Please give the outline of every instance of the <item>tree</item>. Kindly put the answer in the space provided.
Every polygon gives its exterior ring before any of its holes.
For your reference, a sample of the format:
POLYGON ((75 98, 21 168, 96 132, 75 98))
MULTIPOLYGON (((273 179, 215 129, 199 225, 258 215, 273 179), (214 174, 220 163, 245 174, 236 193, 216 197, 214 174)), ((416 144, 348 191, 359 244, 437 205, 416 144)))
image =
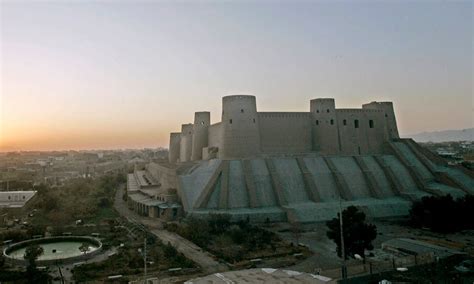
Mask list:
POLYGON ((27 262, 27 268, 26 273, 27 283, 49 283, 50 279, 48 274, 37 270, 36 267, 36 261, 39 256, 43 254, 43 248, 36 244, 27 247, 25 251, 24 258, 27 262))
POLYGON ((44 251, 43 248, 36 244, 35 244, 27 247, 25 251, 24 258, 28 263, 27 267, 27 271, 35 271, 36 269, 36 261, 39 256, 43 254, 44 251))
POLYGON ((292 222, 291 225, 291 231, 295 240, 297 246, 298 246, 300 237, 301 235, 301 226, 299 222, 292 222))
POLYGON ((84 244, 83 242, 79 248, 80 251, 84 254, 86 254, 89 250, 89 244, 84 242, 84 244))
POLYGON ((230 227, 231 223, 230 221, 232 217, 228 214, 210 214, 208 219, 208 223, 210 228, 210 233, 218 235, 223 233, 230 227))
POLYGON ((110 208, 112 204, 112 203, 109 198, 105 197, 101 197, 98 202, 98 207, 101 208, 110 208))
POLYGON ((410 224, 416 227, 426 227, 434 231, 442 233, 450 233, 462 230, 467 230, 474 229, 474 222, 472 218, 467 218, 474 215, 474 196, 470 195, 466 195, 463 197, 455 200, 450 194, 445 196, 430 196, 424 197, 420 200, 413 203, 410 212, 410 224))
MULTIPOLYGON (((372 241, 376 238, 377 233, 376 226, 372 224, 367 224, 365 221, 366 217, 365 213, 361 212, 354 206, 350 206, 342 212, 344 244, 346 260, 349 256, 354 257, 355 254, 358 254, 364 258, 364 251, 373 249, 372 241)), ((341 247, 340 222, 340 213, 338 217, 326 222, 328 229, 327 236, 337 244, 337 253, 339 257, 342 257, 341 247)))

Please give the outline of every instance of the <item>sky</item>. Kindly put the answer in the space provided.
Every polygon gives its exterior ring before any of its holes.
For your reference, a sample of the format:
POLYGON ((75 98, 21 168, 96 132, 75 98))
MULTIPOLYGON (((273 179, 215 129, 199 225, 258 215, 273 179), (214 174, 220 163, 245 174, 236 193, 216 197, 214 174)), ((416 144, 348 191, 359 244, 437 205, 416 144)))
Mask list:
POLYGON ((355 108, 372 101, 393 101, 400 133, 406 135, 420 132, 474 127, 473 70, 473 18, 474 10, 472 1, 254 1, 74 1, 2 1, 0 5, 0 151, 26 150, 101 149, 154 147, 168 146, 170 132, 179 131, 181 124, 191 122, 195 111, 211 111, 211 122, 220 122, 222 96, 233 94, 249 94, 257 96, 258 111, 309 111, 309 100, 320 97, 334 97, 338 108, 355 108))

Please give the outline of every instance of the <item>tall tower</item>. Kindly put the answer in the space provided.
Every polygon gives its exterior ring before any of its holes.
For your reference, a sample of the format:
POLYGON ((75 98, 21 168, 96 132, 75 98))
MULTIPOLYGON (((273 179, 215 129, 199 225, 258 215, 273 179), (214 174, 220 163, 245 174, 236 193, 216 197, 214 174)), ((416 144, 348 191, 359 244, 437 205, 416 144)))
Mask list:
POLYGON ((192 150, 191 161, 202 160, 202 149, 208 146, 208 130, 210 123, 210 112, 195 112, 193 130, 192 146, 192 150))
POLYGON ((310 101, 310 110, 312 117, 312 147, 314 151, 319 151, 324 154, 335 154, 339 152, 339 144, 338 129, 334 99, 330 98, 318 98, 310 101))
POLYGON ((221 149, 219 149, 219 158, 225 159, 230 158, 244 158, 254 156, 260 152, 260 138, 256 100, 255 96, 245 95, 234 95, 223 97, 222 117, 222 136, 223 134, 221 149))
POLYGON ((191 160, 192 148, 192 140, 193 136, 192 134, 193 128, 193 124, 183 124, 182 127, 180 142, 180 162, 187 162, 191 160))
POLYGON ((169 153, 169 162, 172 163, 176 163, 180 157, 180 145, 181 133, 170 133, 169 153))
POLYGON ((388 139, 399 139, 399 134, 396 119, 392 102, 377 102, 375 101, 370 103, 362 105, 363 110, 364 109, 374 109, 383 110, 384 112, 384 116, 386 128, 386 134, 388 139))

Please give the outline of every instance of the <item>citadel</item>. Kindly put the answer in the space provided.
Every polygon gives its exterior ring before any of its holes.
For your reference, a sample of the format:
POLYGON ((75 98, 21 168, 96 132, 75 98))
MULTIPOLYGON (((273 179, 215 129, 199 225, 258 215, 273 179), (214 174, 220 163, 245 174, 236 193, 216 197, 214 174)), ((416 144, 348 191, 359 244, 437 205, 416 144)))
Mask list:
POLYGON ((262 154, 281 154, 313 152, 326 155, 342 154, 347 155, 375 154, 381 153, 383 143, 392 139, 399 138, 392 102, 374 102, 363 105, 361 109, 336 109, 334 99, 315 99, 310 102, 310 112, 257 112, 255 96, 236 95, 223 97, 222 121, 210 126, 210 112, 195 112, 194 124, 183 124, 180 133, 171 133, 170 140, 170 163, 215 159, 238 159, 255 157, 262 154))
POLYGON ((235 219, 247 219, 258 222, 268 221, 311 222, 328 220, 336 216, 340 203, 344 206, 355 205, 372 217, 402 216, 408 214, 410 203, 424 196, 449 194, 456 197, 474 193, 474 178, 472 173, 460 167, 448 166, 445 161, 420 146, 411 139, 400 139, 392 102, 370 102, 357 109, 336 108, 334 98, 318 98, 310 101, 309 112, 258 112, 255 96, 241 95, 223 96, 221 122, 210 124, 210 112, 195 112, 193 123, 183 124, 180 132, 170 133, 169 162, 152 163, 128 176, 129 207, 143 215, 171 220, 176 219, 183 215, 205 216, 212 213, 223 213, 231 215, 235 219))

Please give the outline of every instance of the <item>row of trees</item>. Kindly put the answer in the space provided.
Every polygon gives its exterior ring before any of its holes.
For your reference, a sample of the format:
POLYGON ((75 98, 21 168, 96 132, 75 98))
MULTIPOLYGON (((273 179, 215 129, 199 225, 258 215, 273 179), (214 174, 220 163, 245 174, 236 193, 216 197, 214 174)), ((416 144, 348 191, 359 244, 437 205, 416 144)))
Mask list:
MULTIPOLYGON (((110 257, 103 261, 88 263, 75 267, 73 271, 74 279, 77 283, 96 283, 98 279, 102 279, 110 275, 120 274, 125 275, 138 275, 143 273, 144 263, 144 259, 141 253, 138 249, 142 249, 142 240, 133 240, 127 243, 125 247, 121 248, 116 255, 110 257)), ((148 236, 147 241, 148 246, 147 253, 147 261, 149 261, 148 269, 151 273, 155 273, 161 270, 165 270, 178 267, 185 268, 191 268, 196 267, 195 263, 188 259, 181 253, 176 250, 171 244, 164 244, 155 238, 148 236)), ((119 283, 126 283, 124 281, 119 283)))
POLYGON ((124 174, 110 174, 102 177, 96 180, 88 179, 76 179, 71 181, 61 188, 51 188, 45 185, 40 185, 35 188, 38 192, 35 207, 41 210, 40 215, 50 223, 52 222, 59 225, 63 225, 74 220, 91 218, 97 215, 98 211, 104 209, 111 208, 113 204, 114 193, 120 184, 126 182, 124 174))
POLYGON ((273 233, 255 226, 251 225, 249 221, 231 222, 230 215, 224 214, 216 214, 211 216, 207 219, 189 218, 179 225, 173 224, 168 225, 167 229, 175 232, 203 248, 211 251, 218 256, 230 262, 238 262, 245 258, 250 252, 267 248, 276 249, 275 245, 280 239, 273 233))
MULTIPOLYGON (((444 196, 430 196, 424 197, 420 200, 413 203, 410 212, 409 220, 411 225, 418 228, 428 228, 433 231, 443 233, 451 233, 463 230, 470 230, 474 229, 474 197, 471 195, 467 195, 461 198, 455 199, 449 194, 444 196)), ((363 257, 365 250, 373 250, 372 241, 377 237, 377 230, 375 225, 366 223, 366 215, 353 206, 350 206, 342 212, 344 245, 346 257, 353 257, 357 254, 363 257)), ((337 246, 337 255, 342 258, 341 240, 340 219, 339 213, 337 217, 326 223, 328 228, 327 237, 334 241, 337 246)))
POLYGON ((435 196, 423 197, 421 200, 414 202, 410 211, 410 223, 415 227, 421 228, 423 227, 428 228, 436 232, 445 233, 451 233, 464 230, 474 229, 474 219, 471 217, 474 216, 474 196, 470 195, 467 195, 461 198, 455 199, 450 195, 444 196, 435 196))

